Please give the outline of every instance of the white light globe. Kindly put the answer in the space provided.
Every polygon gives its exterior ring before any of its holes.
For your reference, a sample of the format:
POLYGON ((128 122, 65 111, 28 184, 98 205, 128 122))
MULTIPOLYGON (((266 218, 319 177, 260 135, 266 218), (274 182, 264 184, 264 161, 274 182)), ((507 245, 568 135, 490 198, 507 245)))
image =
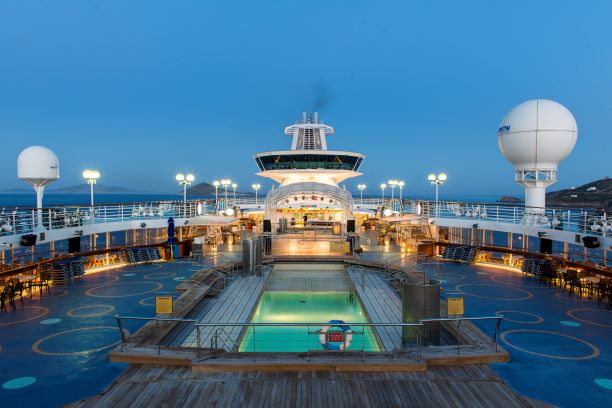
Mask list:
POLYGON ((577 140, 578 131, 575 119, 570 111, 562 105, 552 100, 540 99, 534 99, 520 104, 510 111, 502 120, 498 129, 498 144, 501 151, 509 162, 513 164, 517 170, 556 170, 559 163, 567 157, 573 149, 577 140))

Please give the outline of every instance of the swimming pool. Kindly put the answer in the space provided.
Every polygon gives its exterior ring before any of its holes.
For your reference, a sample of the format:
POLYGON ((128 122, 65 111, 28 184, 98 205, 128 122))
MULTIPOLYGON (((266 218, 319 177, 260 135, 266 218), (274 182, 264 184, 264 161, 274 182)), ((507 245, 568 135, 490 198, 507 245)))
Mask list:
MULTIPOLYGON (((353 351, 379 351, 380 349, 371 328, 352 323, 367 323, 367 319, 357 298, 352 295, 350 291, 267 291, 263 293, 252 319, 252 323, 320 323, 332 320, 341 320, 347 323, 351 323, 352 337, 352 341, 346 350, 353 351)), ((240 344, 239 351, 244 352, 298 352, 330 349, 340 344, 333 341, 329 346, 320 342, 318 331, 322 328, 321 324, 316 326, 294 326, 252 327, 247 329, 240 344)), ((330 325, 329 332, 340 332, 341 328, 330 325)))

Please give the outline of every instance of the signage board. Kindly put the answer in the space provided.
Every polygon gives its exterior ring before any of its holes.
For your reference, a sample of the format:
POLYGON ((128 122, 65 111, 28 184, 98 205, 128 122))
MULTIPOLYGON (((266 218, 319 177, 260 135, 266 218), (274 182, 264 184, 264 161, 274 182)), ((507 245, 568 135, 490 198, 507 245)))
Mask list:
POLYGON ((448 308, 447 312, 449 316, 453 315, 454 316, 460 315, 464 315, 464 298, 460 297, 455 297, 457 298, 448 298, 447 301, 447 308, 448 308))
POLYGON ((156 314, 171 314, 173 311, 173 295, 155 295, 155 302, 156 314))
POLYGON ((329 332, 328 335, 328 342, 330 342, 339 343, 344 341, 344 337, 343 332, 329 332))
POLYGON ((350 250, 350 245, 348 242, 340 241, 331 241, 330 244, 330 252, 341 252, 348 253, 350 250))

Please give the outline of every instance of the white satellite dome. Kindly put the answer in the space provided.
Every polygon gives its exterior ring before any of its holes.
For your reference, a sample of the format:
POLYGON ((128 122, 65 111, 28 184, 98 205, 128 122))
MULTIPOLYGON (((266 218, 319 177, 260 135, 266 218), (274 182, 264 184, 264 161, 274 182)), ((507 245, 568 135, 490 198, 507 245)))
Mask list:
POLYGON ((18 178, 29 182, 35 185, 45 185, 60 178, 59 173, 59 162, 58 158, 54 152, 47 148, 42 146, 32 146, 23 150, 19 155, 17 161, 17 168, 18 178))
POLYGON ((556 170, 559 163, 567 157, 576 144, 578 132, 576 121, 572 114, 566 107, 552 100, 540 99, 525 101, 512 109, 501 121, 498 131, 498 140, 499 148, 506 158, 510 162, 518 169, 545 170, 556 170))

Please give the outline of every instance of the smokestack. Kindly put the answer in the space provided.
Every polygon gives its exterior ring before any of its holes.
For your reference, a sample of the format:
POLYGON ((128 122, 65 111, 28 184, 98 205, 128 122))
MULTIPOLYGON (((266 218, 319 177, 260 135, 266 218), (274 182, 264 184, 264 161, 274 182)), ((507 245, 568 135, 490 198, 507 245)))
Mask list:
POLYGON ((299 122, 300 124, 304 124, 308 123, 308 113, 305 111, 304 110, 301 114, 299 122))
POLYGON ((312 123, 314 124, 318 124, 319 122, 319 116, 318 112, 314 111, 316 112, 313 112, 312 117, 312 123))

